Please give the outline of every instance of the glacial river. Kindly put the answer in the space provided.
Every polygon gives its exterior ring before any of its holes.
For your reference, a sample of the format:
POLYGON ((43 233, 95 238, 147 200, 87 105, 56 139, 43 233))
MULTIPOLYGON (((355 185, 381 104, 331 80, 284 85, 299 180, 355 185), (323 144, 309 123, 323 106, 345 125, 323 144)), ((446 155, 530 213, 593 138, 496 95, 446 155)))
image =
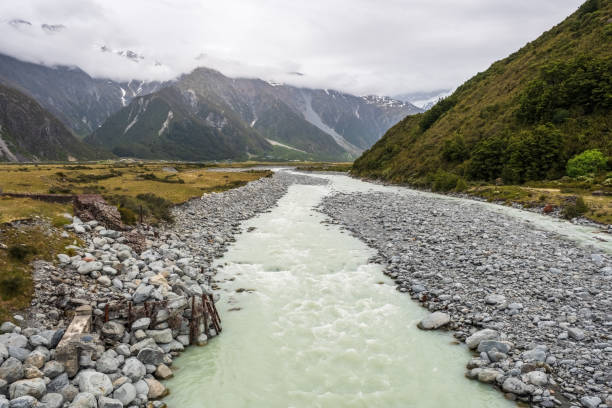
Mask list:
POLYGON ((172 393, 164 400, 170 407, 191 408, 277 408, 286 407, 373 408, 515 407, 499 391, 464 377, 465 365, 471 355, 464 346, 456 343, 450 334, 442 332, 422 332, 415 325, 427 312, 405 295, 396 291, 394 283, 384 276, 379 265, 367 263, 374 251, 336 226, 323 224, 326 217, 313 209, 323 197, 335 190, 351 191, 386 188, 340 176, 325 176, 333 182, 328 186, 293 185, 273 210, 243 223, 244 231, 218 264, 223 265, 217 277, 221 298, 217 305, 223 320, 223 334, 204 347, 192 347, 175 361, 175 377, 166 383, 172 393))

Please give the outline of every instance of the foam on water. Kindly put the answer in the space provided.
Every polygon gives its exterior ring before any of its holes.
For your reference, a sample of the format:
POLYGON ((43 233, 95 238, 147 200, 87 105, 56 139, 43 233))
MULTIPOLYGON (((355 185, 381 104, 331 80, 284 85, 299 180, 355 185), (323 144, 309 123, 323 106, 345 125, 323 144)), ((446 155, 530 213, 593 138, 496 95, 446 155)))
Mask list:
POLYGON ((243 228, 256 227, 253 232, 242 234, 219 263, 226 264, 216 277, 221 288, 221 299, 217 304, 223 320, 223 334, 204 347, 190 349, 173 363, 178 369, 168 384, 172 393, 165 401, 172 407, 190 408, 211 407, 222 408, 337 407, 433 407, 510 407, 514 405, 492 388, 464 378, 465 365, 470 356, 464 346, 456 344, 448 333, 418 331, 415 324, 427 313, 408 297, 397 292, 394 283, 382 275, 380 265, 367 263, 374 251, 336 226, 321 224, 326 217, 312 210, 330 190, 330 186, 293 186, 273 210, 243 224, 243 228))

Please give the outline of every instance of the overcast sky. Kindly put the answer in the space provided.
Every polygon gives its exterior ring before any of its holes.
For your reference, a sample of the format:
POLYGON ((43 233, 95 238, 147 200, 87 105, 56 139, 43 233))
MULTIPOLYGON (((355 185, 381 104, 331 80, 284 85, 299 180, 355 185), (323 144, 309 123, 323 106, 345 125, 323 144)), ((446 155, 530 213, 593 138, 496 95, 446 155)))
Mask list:
POLYGON ((496 60, 504 57, 564 19, 581 4, 579 0, 214 0, 0 0, 0 52, 30 61, 79 66, 91 75, 116 79, 170 79, 199 66, 213 67, 230 76, 249 76, 306 86, 337 89, 358 94, 395 94, 455 87, 496 60), (116 54, 119 50, 132 50, 145 58, 136 62, 116 54), (43 24, 65 26, 54 29, 42 29, 43 24), (105 45, 111 52, 99 51, 105 45), (26 20, 30 25, 14 20, 26 20))

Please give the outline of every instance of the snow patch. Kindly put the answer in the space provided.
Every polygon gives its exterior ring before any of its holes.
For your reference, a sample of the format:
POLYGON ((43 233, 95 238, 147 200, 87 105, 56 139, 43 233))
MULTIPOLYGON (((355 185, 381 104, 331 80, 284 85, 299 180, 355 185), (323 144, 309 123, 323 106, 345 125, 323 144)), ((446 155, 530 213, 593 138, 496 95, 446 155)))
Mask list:
POLYGON ((8 146, 4 140, 2 139, 3 129, 1 125, 0 126, 0 155, 5 157, 10 161, 16 162, 19 161, 17 157, 11 152, 8 146))
POLYGON ((173 118, 173 112, 170 110, 168 113, 167 117, 163 124, 162 125, 161 129, 158 132, 158 136, 160 136, 165 132, 163 131, 167 130, 170 122, 173 118))
POLYGON ((304 153, 308 153, 304 151, 285 144, 275 141, 271 139, 266 138, 266 139, 271 145, 283 147, 288 149, 304 153))
POLYGON ((122 93, 121 98, 121 102, 122 106, 126 107, 126 90, 122 87, 120 87, 121 93, 122 93))
POLYGON ((258 119, 256 116, 255 119, 250 123, 250 127, 253 128, 256 123, 258 119))

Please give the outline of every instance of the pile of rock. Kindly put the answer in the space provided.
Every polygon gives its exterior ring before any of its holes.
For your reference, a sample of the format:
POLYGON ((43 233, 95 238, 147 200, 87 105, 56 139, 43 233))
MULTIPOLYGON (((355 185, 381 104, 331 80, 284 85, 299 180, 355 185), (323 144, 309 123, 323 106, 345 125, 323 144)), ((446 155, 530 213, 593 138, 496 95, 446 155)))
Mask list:
POLYGON ((434 313, 419 324, 422 329, 448 329, 476 353, 468 365, 467 377, 497 386, 509 397, 543 407, 563 406, 612 407, 612 258, 592 248, 583 248, 552 233, 538 230, 529 223, 485 209, 470 201, 451 201, 406 189, 399 194, 382 192, 370 193, 338 194, 324 199, 321 210, 379 252, 373 261, 386 264, 385 272, 397 285, 398 291, 406 293, 434 313))
POLYGON ((281 173, 220 194, 209 194, 175 209, 176 224, 156 228, 142 228, 136 231, 122 231, 111 229, 95 220, 84 221, 75 216, 66 229, 75 232, 86 245, 70 245, 55 264, 39 261, 34 264, 35 297, 24 319, 18 316, 19 326, 5 321, 0 330, 0 408, 53 407, 160 407, 165 405, 159 401, 168 391, 160 381, 172 376, 172 361, 192 341, 201 345, 217 333, 210 321, 206 328, 201 321, 194 334, 191 330, 191 298, 201 299, 202 295, 212 293, 210 282, 214 271, 212 261, 224 253, 236 234, 241 232, 238 223, 270 208, 283 196, 291 184, 297 181, 322 183, 310 178, 281 173), (75 308, 91 314, 91 332, 65 334, 75 308), (153 315, 135 319, 130 318, 124 313, 129 301, 136 312, 156 302, 165 306, 156 308, 153 315), (116 305, 124 305, 122 313, 108 313, 117 309, 116 305))

